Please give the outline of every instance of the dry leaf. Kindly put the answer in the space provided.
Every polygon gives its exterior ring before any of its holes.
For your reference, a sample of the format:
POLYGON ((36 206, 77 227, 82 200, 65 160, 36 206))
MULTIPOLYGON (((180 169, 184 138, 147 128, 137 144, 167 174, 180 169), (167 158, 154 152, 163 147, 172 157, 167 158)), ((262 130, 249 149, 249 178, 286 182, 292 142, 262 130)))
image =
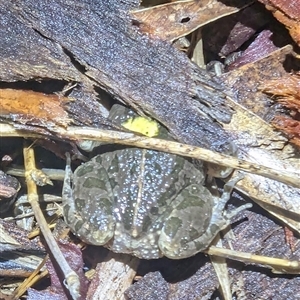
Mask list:
POLYGON ((265 4, 267 9, 271 11, 276 19, 280 22, 285 25, 294 41, 300 46, 300 6, 298 0, 288 0, 290 1, 282 0, 259 0, 261 3, 265 4))
POLYGON ((290 74, 280 78, 266 81, 261 85, 263 92, 276 96, 276 101, 277 101, 293 111, 295 115, 297 111, 300 114, 300 96, 299 92, 300 88, 300 72, 295 74, 290 74))
POLYGON ((290 141, 299 147, 300 147, 300 121, 291 119, 286 117, 280 116, 278 117, 276 117, 273 121, 274 126, 275 126, 279 129, 284 132, 290 137, 290 141))
POLYGON ((262 84, 262 88, 264 92, 271 94, 275 96, 273 99, 290 109, 291 118, 284 116, 276 116, 273 121, 274 126, 275 126, 284 132, 290 137, 290 141, 294 143, 300 147, 300 98, 299 94, 300 82, 300 73, 296 73, 296 74, 284 76, 284 77, 273 80, 266 81, 262 84))
POLYGON ((219 1, 213 0, 205 0, 197 1, 191 0, 189 1, 182 1, 165 4, 149 8, 142 9, 130 12, 134 18, 134 24, 138 25, 142 32, 157 36, 162 39, 172 41, 178 38, 186 35, 200 27, 215 20, 234 13, 238 11, 243 7, 250 5, 253 1, 249 0, 245 1, 226 1, 227 5, 226 5, 219 1))
POLYGON ((221 57, 226 57, 234 52, 240 50, 241 45, 245 44, 261 30, 261 28, 266 28, 270 22, 273 16, 264 9, 262 4, 257 2, 229 17, 222 18, 205 26, 202 31, 203 42, 203 46, 205 50, 205 53, 211 54, 212 57, 208 57, 208 61, 215 58, 218 54, 221 57))
POLYGON ((233 62, 227 66, 227 70, 232 70, 242 66, 243 65, 253 62, 262 58, 266 56, 274 51, 280 49, 276 46, 275 46, 272 40, 273 33, 269 30, 265 30, 260 33, 244 52, 233 62))

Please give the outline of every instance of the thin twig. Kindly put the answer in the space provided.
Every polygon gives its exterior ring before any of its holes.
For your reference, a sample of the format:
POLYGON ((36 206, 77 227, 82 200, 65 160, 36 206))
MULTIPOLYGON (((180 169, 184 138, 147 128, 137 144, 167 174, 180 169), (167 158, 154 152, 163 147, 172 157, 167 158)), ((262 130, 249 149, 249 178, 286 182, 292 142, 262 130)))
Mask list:
POLYGON ((71 139, 79 139, 96 140, 106 142, 111 142, 119 144, 131 145, 143 148, 152 149, 198 159, 224 166, 263 176, 272 179, 300 188, 300 174, 289 171, 279 170, 265 166, 260 165, 223 154, 218 153, 207 149, 165 140, 161 139, 150 138, 142 136, 138 136, 131 133, 127 133, 115 131, 86 128, 69 127, 67 130, 60 130, 60 134, 71 139))
MULTIPOLYGON (((42 168, 41 171, 49 177, 49 179, 63 181, 65 176, 65 170, 58 169, 54 169, 42 168)), ((24 177, 25 175, 25 170, 22 168, 13 167, 9 167, 5 169, 5 173, 9 175, 20 177, 24 177)))
MULTIPOLYGON (((91 128, 87 128, 69 127, 66 129, 59 127, 53 129, 58 136, 72 140, 91 140, 135 146, 141 148, 152 149, 164 152, 169 152, 175 154, 202 160, 224 166, 263 176, 295 187, 300 189, 300 174, 289 170, 280 170, 243 160, 227 155, 218 153, 207 149, 179 143, 161 139, 151 138, 140 136, 131 133, 91 128)), ((22 131, 18 131, 8 124, 1 124, 0 129, 0 136, 19 136, 26 137, 43 138, 43 136, 28 132, 22 131)))
POLYGON ((214 255, 244 262, 259 264, 270 267, 274 273, 300 274, 300 262, 295 260, 291 260, 275 258, 252 254, 244 252, 227 249, 223 248, 219 248, 214 246, 211 246, 204 252, 210 255, 214 255))
POLYGON ((40 208, 38 200, 37 187, 35 183, 30 174, 33 170, 36 170, 34 152, 33 148, 29 147, 24 147, 23 153, 24 155, 25 174, 27 186, 28 196, 28 200, 31 205, 36 219, 38 223, 49 248, 52 252, 53 257, 55 258, 63 273, 67 284, 67 288, 68 288, 73 299, 77 299, 80 298, 79 289, 80 291, 80 283, 78 275, 72 270, 66 260, 56 242, 49 228, 42 212, 40 208))
POLYGON ((24 280, 22 284, 15 290, 11 298, 14 299, 18 299, 25 293, 28 288, 32 286, 40 279, 48 275, 48 270, 45 270, 40 273, 39 273, 45 264, 47 259, 48 259, 48 256, 46 256, 43 260, 30 276, 24 280))

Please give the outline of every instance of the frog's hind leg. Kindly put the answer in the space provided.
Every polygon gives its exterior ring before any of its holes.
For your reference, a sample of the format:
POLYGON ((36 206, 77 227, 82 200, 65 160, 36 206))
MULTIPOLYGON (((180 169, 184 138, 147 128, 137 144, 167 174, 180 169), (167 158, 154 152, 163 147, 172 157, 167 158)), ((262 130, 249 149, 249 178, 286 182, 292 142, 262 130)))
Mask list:
MULTIPOLYGON (((213 197, 207 189, 193 184, 185 189, 188 194, 182 198, 180 202, 175 208, 167 219, 164 226, 160 237, 159 244, 161 250, 165 256, 174 259, 179 259, 189 257, 207 248, 210 244, 218 232, 230 225, 232 217, 236 215, 241 211, 253 206, 248 203, 230 212, 224 211, 225 206, 237 181, 242 178, 235 178, 227 183, 224 187, 224 193, 220 199, 213 197)), ((177 197, 183 197, 181 195, 177 197)))
POLYGON ((237 182, 243 179, 243 175, 240 175, 230 179, 224 186, 223 191, 221 198, 215 197, 213 197, 215 202, 214 209, 211 222, 214 222, 214 220, 218 220, 220 224, 224 222, 224 224, 221 229, 222 230, 227 227, 230 223, 231 219, 232 218, 240 212, 248 208, 252 208, 252 204, 250 203, 245 204, 229 212, 226 211, 224 212, 226 204, 227 204, 228 200, 230 200, 231 194, 237 182), (221 222, 221 219, 223 219, 223 222, 221 222))
MULTIPOLYGON (((97 203, 100 202, 105 198, 97 197, 97 199, 87 199, 91 196, 87 192, 84 199, 74 199, 74 192, 71 183, 74 176, 71 169, 71 162, 70 155, 67 153, 67 160, 65 172, 65 175, 62 193, 63 213, 65 221, 73 233, 77 235, 81 240, 89 244, 98 245, 104 245, 112 238, 114 230, 113 231, 114 223, 112 212, 108 215, 102 214, 103 218, 100 221, 97 217, 93 219, 89 216, 91 212, 97 215, 97 203), (88 202, 92 202, 95 207, 92 208, 88 207, 88 202), (80 206, 85 206, 88 208, 79 209, 80 206)), ((102 202, 99 206, 104 206, 102 202)), ((104 179, 108 181, 108 177, 104 179)), ((108 195, 101 195, 104 197, 108 195)))
MULTIPOLYGON (((205 235, 210 238, 210 243, 216 235, 221 231, 231 224, 231 219, 242 211, 252 207, 251 203, 244 204, 231 211, 224 210, 226 205, 231 196, 231 194, 237 182, 243 178, 242 176, 238 176, 233 178, 227 182, 224 186, 223 193, 221 197, 222 198, 214 197, 214 206, 212 215, 210 223, 205 235)), ((198 243, 202 240, 202 236, 194 243, 198 243)), ((209 245, 205 246, 208 247, 209 245)), ((206 248, 202 249, 203 250, 206 248)))
POLYGON ((160 249, 164 255, 172 259, 180 259, 189 257, 199 252, 199 248, 203 249, 208 246, 207 236, 206 231, 210 221, 213 207, 213 198, 209 191, 201 185, 193 184, 184 189, 177 196, 172 203, 173 209, 164 222, 158 243, 160 249), (198 239, 203 236, 203 237, 199 244, 194 242, 198 239))

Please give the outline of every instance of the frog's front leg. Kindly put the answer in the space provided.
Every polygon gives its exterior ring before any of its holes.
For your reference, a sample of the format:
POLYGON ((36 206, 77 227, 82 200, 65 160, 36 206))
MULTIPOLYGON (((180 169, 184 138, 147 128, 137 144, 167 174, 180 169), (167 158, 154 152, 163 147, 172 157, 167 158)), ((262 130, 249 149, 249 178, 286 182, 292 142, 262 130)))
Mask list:
POLYGON ((161 233, 159 241, 159 246, 164 255, 172 259, 180 259, 192 256, 208 247, 218 232, 230 225, 232 217, 236 215, 243 210, 252 206, 251 204, 246 204, 230 212, 224 211, 225 206, 237 181, 242 178, 237 178, 228 182, 224 187, 223 195, 220 199, 213 197, 206 187, 194 185, 188 186, 176 200, 177 202, 175 208, 167 219, 161 233))
POLYGON ((104 245, 111 239, 114 233, 115 222, 113 216, 113 197, 107 173, 105 169, 98 165, 96 174, 93 176, 94 172, 90 171, 94 169, 94 162, 91 161, 80 166, 77 169, 73 175, 70 164, 71 164, 70 155, 67 155, 67 162, 65 172, 65 176, 62 193, 63 213, 65 221, 73 233, 79 237, 84 242, 95 245, 104 245), (72 189, 71 182, 73 178, 73 187, 72 189))

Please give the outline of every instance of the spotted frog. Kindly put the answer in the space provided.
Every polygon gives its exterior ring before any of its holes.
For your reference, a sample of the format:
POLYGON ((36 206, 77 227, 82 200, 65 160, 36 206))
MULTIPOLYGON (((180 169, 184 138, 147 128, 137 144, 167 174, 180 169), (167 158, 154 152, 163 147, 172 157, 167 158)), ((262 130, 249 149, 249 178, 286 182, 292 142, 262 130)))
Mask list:
POLYGON ((69 160, 66 167, 66 174, 63 190, 63 212, 65 220, 71 229, 80 239, 89 244, 96 245, 103 245, 115 252, 131 254, 143 259, 154 259, 164 256, 174 259, 180 259, 192 256, 208 247, 218 232, 228 226, 232 217, 249 205, 244 205, 230 212, 223 211, 236 181, 235 179, 226 184, 221 198, 214 197, 204 185, 203 170, 184 157, 156 151, 137 148, 125 148, 98 155, 76 169, 72 175, 69 160))

